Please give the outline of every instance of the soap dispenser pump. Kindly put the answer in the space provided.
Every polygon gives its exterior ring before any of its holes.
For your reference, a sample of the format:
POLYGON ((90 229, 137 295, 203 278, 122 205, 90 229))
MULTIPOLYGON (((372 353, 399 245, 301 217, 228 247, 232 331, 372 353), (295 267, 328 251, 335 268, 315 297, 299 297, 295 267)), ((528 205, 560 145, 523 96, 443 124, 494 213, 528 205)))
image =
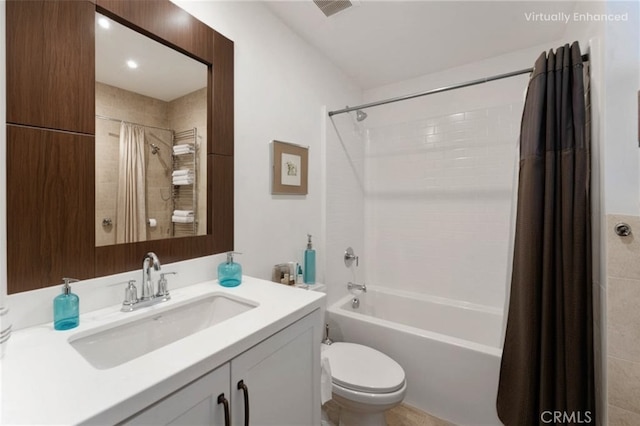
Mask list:
POLYGON ((308 238, 307 247, 304 253, 304 262, 303 279, 305 284, 315 284, 316 262, 316 254, 314 250, 312 244, 312 234, 307 234, 308 238))
POLYGON ((74 328, 79 325, 79 297, 71 291, 70 283, 79 281, 77 279, 69 278, 63 278, 64 284, 62 287, 62 294, 61 294, 54 298, 53 308, 54 320, 54 330, 66 330, 74 328))
POLYGON ((231 251, 226 253, 227 257, 226 262, 221 263, 218 267, 218 278, 219 284, 225 287, 234 287, 240 285, 242 278, 242 266, 238 263, 234 262, 233 255, 236 254, 243 254, 238 252, 231 251))

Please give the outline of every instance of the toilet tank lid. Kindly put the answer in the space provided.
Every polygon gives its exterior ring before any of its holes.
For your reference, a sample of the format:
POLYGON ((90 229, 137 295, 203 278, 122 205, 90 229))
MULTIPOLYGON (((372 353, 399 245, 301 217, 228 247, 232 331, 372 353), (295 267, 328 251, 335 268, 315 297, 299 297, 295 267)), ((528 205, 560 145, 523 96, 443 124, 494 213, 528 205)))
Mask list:
POLYGON ((403 386, 405 379, 405 373, 401 366, 394 360, 385 354, 368 346, 352 343, 337 342, 323 348, 322 357, 328 357, 330 365, 333 383, 349 389, 374 393, 386 393, 396 391, 403 386))

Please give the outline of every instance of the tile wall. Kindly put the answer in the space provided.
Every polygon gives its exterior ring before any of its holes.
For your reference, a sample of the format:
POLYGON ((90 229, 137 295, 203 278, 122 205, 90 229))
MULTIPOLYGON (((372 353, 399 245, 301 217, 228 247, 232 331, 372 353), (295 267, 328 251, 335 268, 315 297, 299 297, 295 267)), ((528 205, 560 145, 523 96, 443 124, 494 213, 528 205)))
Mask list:
POLYGON ((328 288, 328 305, 347 294, 347 285, 349 281, 360 283, 368 282, 365 273, 368 261, 364 255, 364 174, 365 130, 364 125, 355 121, 355 113, 332 116, 327 123, 327 140, 326 155, 328 159, 326 166, 326 252, 331 255, 326 257, 325 277, 328 288), (349 268, 344 265, 343 255, 346 247, 351 247, 360 258, 359 267, 354 264, 349 268))
MULTIPOLYGON (((607 215, 607 269, 606 308, 602 302, 596 303, 596 334, 603 335, 600 329, 602 322, 602 316, 606 314, 606 354, 608 421, 609 426, 640 425, 640 261, 640 217, 634 216, 607 215), (623 221, 632 227, 632 235, 627 237, 619 237, 614 232, 614 225, 623 221)), ((601 353, 596 353, 596 359, 603 357, 601 353)))
MULTIPOLYGON (((200 164, 206 164, 206 88, 202 89, 172 101, 166 102, 100 83, 96 83, 96 115, 120 119, 135 123, 142 123, 148 126, 183 130, 192 127, 198 127, 201 136, 200 143, 205 149, 200 149, 200 164)), ((157 227, 147 227, 147 239, 162 239, 171 236, 171 178, 172 158, 170 148, 172 141, 171 132, 159 129, 145 128, 145 136, 147 143, 145 158, 147 173, 147 217, 156 219, 157 227), (150 142, 161 148, 156 155, 152 155, 149 146, 150 142)), ((115 222, 120 122, 96 119, 96 246, 115 244, 115 226, 102 226, 102 218, 110 218, 115 222)), ((206 233, 206 189, 203 182, 206 171, 201 167, 199 177, 200 195, 198 217, 199 224, 198 233, 206 233)))
POLYGON ((206 234, 207 225, 206 220, 207 198, 206 184, 207 134, 207 89, 203 88, 168 102, 167 106, 168 126, 176 131, 186 130, 194 127, 197 128, 199 153, 199 167, 197 176, 198 194, 198 207, 197 211, 198 225, 197 235, 202 235, 206 234))
POLYGON ((445 115, 431 115, 405 122, 369 127, 367 135, 366 172, 366 221, 367 273, 371 283, 503 309, 507 272, 510 268, 510 239, 519 129, 523 103, 519 101, 478 109, 460 109, 445 115))

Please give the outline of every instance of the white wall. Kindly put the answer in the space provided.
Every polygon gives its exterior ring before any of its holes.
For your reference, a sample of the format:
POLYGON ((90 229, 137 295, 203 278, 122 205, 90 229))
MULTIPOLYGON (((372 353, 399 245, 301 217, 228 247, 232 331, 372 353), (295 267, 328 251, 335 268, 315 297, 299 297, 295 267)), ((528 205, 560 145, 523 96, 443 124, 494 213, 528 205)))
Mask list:
MULTIPOLYGON (((340 253, 327 253, 323 232, 324 202, 324 163, 322 154, 325 149, 323 138, 327 125, 323 109, 358 103, 361 92, 343 73, 296 35, 259 2, 206 2, 175 0, 177 4, 233 41, 235 48, 235 249, 246 254, 238 258, 248 275, 269 279, 274 264, 292 260, 302 261, 302 254, 306 246, 306 233, 313 233, 317 252, 317 282, 324 282, 326 278, 324 265, 330 255, 331 260, 340 253), (270 192, 270 141, 274 139, 309 146, 309 193, 306 197, 292 196, 272 196, 270 192)), ((327 132, 327 138, 336 138, 335 134, 327 132)))
POLYGON ((640 212, 640 190, 638 148, 638 91, 640 87, 640 4, 635 1, 608 1, 606 5, 606 13, 611 14, 629 13, 629 22, 610 22, 605 25, 604 74, 605 79, 604 120, 604 202, 606 214, 622 214, 638 216, 640 212))

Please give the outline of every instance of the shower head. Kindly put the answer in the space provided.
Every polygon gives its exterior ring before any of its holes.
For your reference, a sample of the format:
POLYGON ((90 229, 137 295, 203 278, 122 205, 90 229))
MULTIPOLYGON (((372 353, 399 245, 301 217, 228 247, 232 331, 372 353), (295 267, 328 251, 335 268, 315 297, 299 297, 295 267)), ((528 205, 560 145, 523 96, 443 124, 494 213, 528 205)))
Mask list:
POLYGON ((356 113, 356 118, 359 123, 367 118, 367 113, 366 113, 361 110, 357 110, 356 113))
POLYGON ((150 144, 151 150, 151 154, 155 155, 159 152, 160 148, 158 145, 151 143, 150 144))

